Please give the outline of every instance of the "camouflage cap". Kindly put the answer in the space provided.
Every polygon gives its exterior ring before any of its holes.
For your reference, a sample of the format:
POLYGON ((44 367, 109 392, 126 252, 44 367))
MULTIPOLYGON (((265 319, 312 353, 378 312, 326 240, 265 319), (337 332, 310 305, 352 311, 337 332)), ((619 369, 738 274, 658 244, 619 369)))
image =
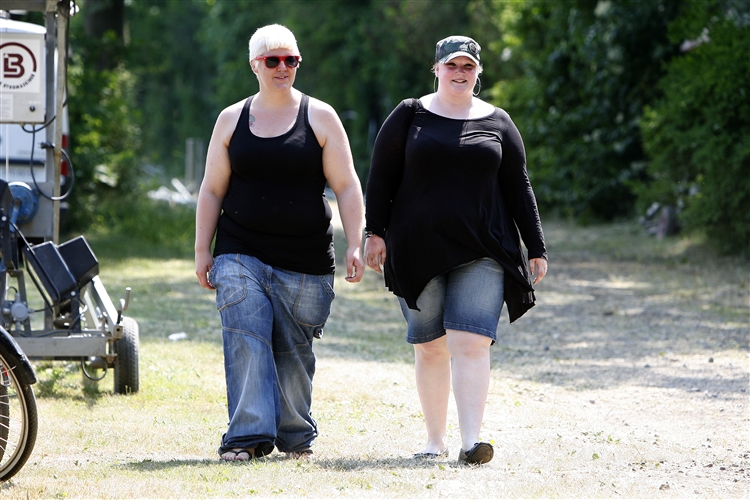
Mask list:
POLYGON ((473 60, 476 64, 480 64, 480 54, 481 48, 479 44, 471 38, 463 36, 450 36, 436 43, 436 47, 435 62, 443 64, 456 57, 465 56, 473 60))

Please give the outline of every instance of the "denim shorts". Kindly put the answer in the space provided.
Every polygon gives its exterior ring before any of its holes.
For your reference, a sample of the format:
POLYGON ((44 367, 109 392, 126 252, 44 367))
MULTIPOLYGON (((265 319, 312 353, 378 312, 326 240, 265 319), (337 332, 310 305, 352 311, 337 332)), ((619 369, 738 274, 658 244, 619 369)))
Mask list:
POLYGON ((498 324, 503 305, 504 285, 504 270, 497 262, 489 258, 482 258, 457 267, 432 279, 425 287, 417 299, 417 306, 420 310, 409 309, 404 300, 399 298, 401 308, 408 325, 407 342, 414 344, 430 342, 446 334, 446 329, 470 332, 491 338, 494 344, 498 324))

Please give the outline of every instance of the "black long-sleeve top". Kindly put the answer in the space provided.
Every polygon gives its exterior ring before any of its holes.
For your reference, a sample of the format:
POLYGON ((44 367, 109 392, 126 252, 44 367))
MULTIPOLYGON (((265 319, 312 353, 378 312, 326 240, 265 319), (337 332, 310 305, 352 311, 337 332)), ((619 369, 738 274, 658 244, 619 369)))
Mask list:
POLYGON ((437 115, 423 108, 420 101, 408 99, 401 102, 387 118, 376 139, 366 191, 366 228, 386 240, 385 284, 392 292, 404 299, 410 308, 417 309, 417 298, 431 279, 460 265, 484 257, 494 258, 505 270, 505 299, 511 323, 534 305, 535 299, 528 269, 528 261, 521 248, 519 233, 528 250, 528 258, 548 258, 535 198, 527 173, 524 146, 519 132, 507 113, 498 108, 489 116, 476 119, 452 119, 437 115))

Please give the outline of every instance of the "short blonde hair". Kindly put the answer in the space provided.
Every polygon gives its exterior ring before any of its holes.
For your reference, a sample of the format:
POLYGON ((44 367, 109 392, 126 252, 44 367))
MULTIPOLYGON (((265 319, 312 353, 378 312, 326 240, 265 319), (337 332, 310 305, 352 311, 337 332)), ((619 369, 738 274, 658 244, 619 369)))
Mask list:
POLYGON ((251 64, 254 59, 264 53, 270 50, 281 49, 288 49, 294 53, 291 55, 300 55, 294 34, 287 27, 277 24, 262 27, 256 30, 249 41, 249 60, 251 64))

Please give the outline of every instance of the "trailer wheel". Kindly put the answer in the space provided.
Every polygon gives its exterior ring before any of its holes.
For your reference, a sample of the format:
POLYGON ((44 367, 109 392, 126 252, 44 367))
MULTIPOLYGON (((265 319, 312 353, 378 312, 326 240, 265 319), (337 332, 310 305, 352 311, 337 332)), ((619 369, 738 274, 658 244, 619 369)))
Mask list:
POLYGON ((114 351, 116 355, 114 365, 114 392, 117 394, 126 394, 137 393, 139 389, 139 363, 138 359, 139 343, 139 331, 137 322, 133 318, 127 317, 123 317, 123 337, 114 343, 114 351))

